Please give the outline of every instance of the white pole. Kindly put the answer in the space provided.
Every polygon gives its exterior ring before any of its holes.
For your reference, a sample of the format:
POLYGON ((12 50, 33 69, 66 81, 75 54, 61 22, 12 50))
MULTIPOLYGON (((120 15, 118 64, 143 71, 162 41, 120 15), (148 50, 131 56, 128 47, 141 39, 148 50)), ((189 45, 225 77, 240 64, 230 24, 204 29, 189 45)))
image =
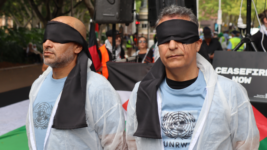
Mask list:
MULTIPOLYGON (((132 24, 132 33, 130 34, 134 34, 136 31, 136 24, 135 26, 136 18, 136 11, 134 11, 134 12, 133 16, 134 14, 133 19, 134 17, 132 24)), ((134 3, 134 10, 136 10, 136 0, 134 3)), ((129 34, 129 33, 128 32, 128 34, 129 34)))
POLYGON ((219 0, 219 4, 218 17, 217 23, 218 25, 218 35, 221 31, 222 17, 221 3, 221 0, 219 0))
POLYGON ((197 19, 199 19, 199 0, 197 0, 197 19))

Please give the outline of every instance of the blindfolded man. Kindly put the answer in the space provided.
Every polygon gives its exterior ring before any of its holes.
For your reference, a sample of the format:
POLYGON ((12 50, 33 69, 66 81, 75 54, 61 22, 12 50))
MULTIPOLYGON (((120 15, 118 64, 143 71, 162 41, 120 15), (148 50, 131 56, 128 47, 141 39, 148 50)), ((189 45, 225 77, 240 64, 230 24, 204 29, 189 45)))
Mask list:
POLYGON ((29 144, 29 148, 32 150, 54 149, 59 150, 76 150, 86 149, 97 150, 108 149, 112 150, 117 149, 125 149, 126 145, 124 139, 124 117, 119 97, 113 88, 104 77, 92 71, 90 68, 94 69, 92 64, 88 50, 86 39, 86 30, 84 24, 79 20, 75 18, 66 16, 62 16, 54 19, 48 23, 45 32, 43 47, 44 55, 44 63, 49 66, 45 72, 33 83, 30 93, 30 104, 27 119, 27 133, 29 144))
POLYGON ((246 91, 241 85, 221 76, 217 75, 209 62, 198 53, 202 42, 198 34, 198 22, 192 11, 186 8, 173 5, 163 9, 159 17, 156 28, 158 40, 158 44, 160 57, 145 78, 139 83, 137 83, 131 95, 127 110, 126 138, 129 149, 170 150, 174 149, 185 150, 189 149, 200 150, 221 150, 244 149, 257 150, 259 143, 259 133, 257 128, 252 110, 246 91))

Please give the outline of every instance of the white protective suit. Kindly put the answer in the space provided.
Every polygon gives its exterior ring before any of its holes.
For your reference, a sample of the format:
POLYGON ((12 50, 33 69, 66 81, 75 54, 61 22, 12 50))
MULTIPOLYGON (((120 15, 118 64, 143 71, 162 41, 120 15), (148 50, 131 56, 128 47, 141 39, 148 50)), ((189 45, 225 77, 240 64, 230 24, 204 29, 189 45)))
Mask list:
MULTIPOLYGON (((87 91, 85 108, 86 114, 86 120, 88 127, 76 129, 68 130, 62 130, 51 128, 60 97, 60 94, 54 105, 51 115, 47 130, 44 146, 44 150, 111 150, 115 150, 127 149, 124 130, 125 128, 125 124, 122 106, 121 101, 118 94, 107 80, 102 76, 98 74, 91 71, 89 67, 88 67, 87 76, 87 91)), ((28 142, 30 150, 36 150, 35 136, 34 131, 33 120, 30 118, 33 118, 33 103, 44 80, 48 74, 53 70, 50 66, 33 84, 30 93, 30 102, 26 125, 27 130, 28 142)), ((88 60, 88 66, 90 66, 92 64, 90 60, 88 60)))
MULTIPOLYGON (((203 72, 206 83, 207 94, 201 111, 193 133, 190 145, 188 150, 257 150, 259 145, 259 132, 256 125, 254 116, 251 105, 248 98, 246 90, 239 84, 229 79, 219 75, 217 75, 210 63, 206 60, 201 55, 197 54, 197 65, 202 72, 203 72)), ((137 129, 138 124, 136 114, 136 109, 137 91, 140 83, 137 83, 131 95, 127 110, 126 140, 130 150, 164 150, 163 146, 162 139, 155 139, 136 137, 133 135, 137 129)), ((161 114, 161 107, 160 98, 157 98, 158 108, 158 113, 161 114)), ((159 97, 160 93, 158 90, 157 97, 159 97)))

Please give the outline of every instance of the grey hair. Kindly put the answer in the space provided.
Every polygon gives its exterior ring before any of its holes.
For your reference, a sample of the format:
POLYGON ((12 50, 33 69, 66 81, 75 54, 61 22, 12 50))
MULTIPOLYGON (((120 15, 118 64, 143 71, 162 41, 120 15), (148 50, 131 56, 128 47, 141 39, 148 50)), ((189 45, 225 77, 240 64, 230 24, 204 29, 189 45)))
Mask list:
POLYGON ((198 20, 197 18, 192 11, 192 10, 185 7, 183 7, 175 5, 171 5, 169 6, 168 6, 163 9, 158 17, 158 19, 156 23, 156 27, 159 23, 159 22, 163 17, 168 16, 178 16, 189 17, 190 21, 194 22, 197 26, 199 26, 198 24, 198 20))

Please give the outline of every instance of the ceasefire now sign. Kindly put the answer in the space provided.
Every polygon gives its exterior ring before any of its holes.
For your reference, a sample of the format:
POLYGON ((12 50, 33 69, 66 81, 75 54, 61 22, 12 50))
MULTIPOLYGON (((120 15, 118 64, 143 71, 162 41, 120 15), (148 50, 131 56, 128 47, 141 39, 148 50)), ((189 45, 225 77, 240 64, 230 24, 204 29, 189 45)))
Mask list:
POLYGON ((235 81, 239 83, 250 84, 252 79, 252 76, 262 76, 267 77, 267 69, 249 68, 242 68, 224 67, 216 67, 215 69, 216 73, 223 75, 232 75, 232 80, 235 81))
POLYGON ((215 70, 218 74, 226 77, 230 79, 243 85, 246 89, 248 93, 249 97, 263 99, 267 101, 267 53, 261 52, 233 52, 221 51, 217 51, 216 50, 215 55, 213 62, 213 66, 215 70))

